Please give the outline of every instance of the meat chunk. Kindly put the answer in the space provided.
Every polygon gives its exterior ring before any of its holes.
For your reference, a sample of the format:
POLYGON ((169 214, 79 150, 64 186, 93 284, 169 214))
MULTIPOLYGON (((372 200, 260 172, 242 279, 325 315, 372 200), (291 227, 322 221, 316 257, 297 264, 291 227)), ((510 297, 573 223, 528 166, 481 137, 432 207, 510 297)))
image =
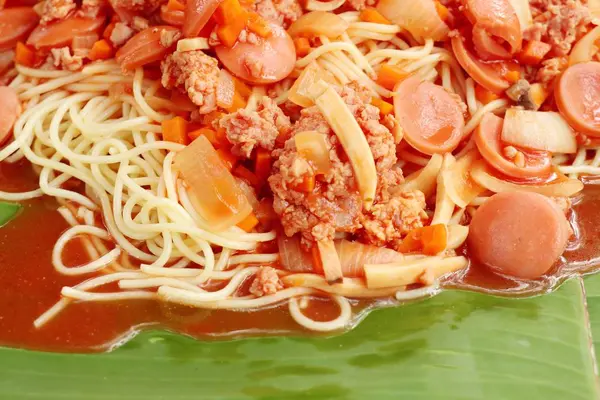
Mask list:
POLYGON ((36 8, 40 14, 41 18, 40 23, 42 24, 46 24, 51 22, 57 20, 65 19, 76 7, 74 0, 45 0, 39 8, 36 8))
POLYGON ((556 56, 564 56, 568 54, 576 40, 586 32, 587 26, 591 20, 591 15, 589 10, 582 0, 530 0, 530 5, 534 19, 534 24, 524 32, 524 39, 531 40, 541 40, 553 46, 550 54, 556 56))
POLYGON ((182 52, 176 51, 161 62, 162 80, 162 85, 168 89, 177 89, 187 94, 194 104, 198 105, 200 113, 207 113, 216 109, 216 89, 219 73, 218 63, 216 59, 205 54, 201 51, 198 50, 194 51, 182 52))
POLYGON ((175 30, 170 30, 162 29, 160 33, 160 42, 163 47, 168 48, 175 44, 180 38, 181 37, 181 33, 179 31, 175 30))
POLYGON ((51 53, 53 60, 53 64, 55 67, 59 67, 64 70, 73 71, 77 71, 81 69, 83 65, 83 60, 81 56, 71 55, 69 46, 56 49, 51 49, 51 53))
POLYGON ((256 111, 250 111, 245 109, 241 109, 231 114, 224 116, 219 122, 219 127, 224 129, 228 139, 233 145, 232 152, 236 155, 241 157, 250 158, 252 152, 255 147, 259 147, 271 151, 274 147, 276 139, 281 132, 285 132, 290 129, 291 124, 289 119, 275 103, 273 100, 265 96, 260 102, 256 111))
POLYGON ((146 15, 150 14, 158 8, 165 0, 109 0, 109 1, 113 8, 118 9, 124 10, 136 13, 142 13, 146 15))
POLYGON ((261 297, 267 295, 275 294, 279 290, 283 289, 283 285, 277 274, 276 268, 271 267, 260 267, 256 273, 255 277, 249 289, 250 293, 257 297, 261 297))
POLYGON ((347 0, 346 3, 352 8, 359 11, 365 9, 366 7, 375 5, 376 1, 377 0, 347 0))
MULTIPOLYGON (((283 147, 273 151, 273 155, 276 159, 269 183, 274 196, 274 209, 281 219, 285 233, 289 236, 300 233, 303 247, 311 247, 313 242, 333 238, 336 232, 358 233, 362 227, 361 220, 366 220, 363 215, 362 204, 352 167, 337 138, 318 108, 315 106, 301 110, 300 117, 293 127, 291 135, 283 147), (297 152, 293 135, 303 131, 315 131, 324 135, 329 155, 331 167, 327 173, 315 176, 315 172, 308 162, 297 152), (303 191, 303 182, 315 179, 315 188, 308 193, 303 191)), ((395 141, 388 128, 380 123, 379 109, 368 103, 371 97, 369 90, 354 83, 336 89, 361 127, 373 154, 378 174, 378 194, 375 204, 389 202, 388 187, 399 184, 403 179, 401 169, 396 166, 395 141)))
POLYGON ((110 41, 116 46, 121 46, 134 35, 134 30, 124 23, 119 22, 115 24, 114 28, 111 33, 110 37, 110 41))
POLYGON ((555 57, 542 62, 542 67, 538 71, 536 75, 536 80, 542 83, 547 84, 551 82, 563 72, 568 66, 568 61, 566 57, 555 57))
POLYGON ((267 20, 278 24, 286 28, 303 14, 302 8, 298 0, 258 0, 253 4, 254 11, 267 20))
POLYGON ((79 12, 82 15, 89 18, 93 18, 97 17, 100 12, 103 8, 107 6, 108 0, 82 0, 81 4, 81 8, 79 12))
POLYGON ((361 224, 363 228, 361 234, 361 238, 368 243, 380 246, 390 245, 393 246, 400 243, 400 239, 412 230, 423 226, 424 222, 428 219, 428 214, 424 211, 426 206, 424 193, 417 190, 412 191, 401 192, 389 197, 389 199, 380 202, 376 204, 368 211, 364 212, 361 218, 361 224))

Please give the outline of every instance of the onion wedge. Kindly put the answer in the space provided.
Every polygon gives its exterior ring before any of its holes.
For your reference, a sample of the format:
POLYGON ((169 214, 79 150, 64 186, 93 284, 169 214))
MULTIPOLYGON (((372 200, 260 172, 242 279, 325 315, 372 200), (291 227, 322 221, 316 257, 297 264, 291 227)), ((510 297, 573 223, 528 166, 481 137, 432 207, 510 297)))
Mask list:
POLYGON ((368 288, 373 289, 408 285, 418 283, 430 284, 443 275, 465 268, 468 263, 467 259, 461 256, 444 258, 437 256, 431 256, 418 259, 386 264, 373 264, 365 265, 366 282, 368 288))
POLYGON ((594 53, 597 49, 596 43, 600 38, 600 26, 597 26, 576 42, 569 56, 569 65, 573 65, 579 63, 591 61, 594 53))
POLYGON ((469 226, 457 225, 447 225, 447 244, 446 248, 451 250, 456 249, 462 245, 466 240, 468 236, 469 230, 469 226))
POLYGON ((289 90, 288 95, 288 99, 295 104, 305 108, 313 106, 314 104, 313 100, 310 96, 310 90, 314 84, 320 80, 335 84, 336 82, 335 78, 327 71, 323 70, 317 63, 313 61, 305 68, 289 90))
POLYGON ((325 118, 340 141, 351 163, 362 199, 367 210, 371 208, 375 197, 378 179, 374 158, 363 131, 340 95, 329 85, 322 80, 311 86, 311 97, 325 118))
POLYGON ((455 164, 455 159, 453 155, 449 153, 445 154, 441 171, 437 178, 437 184, 436 203, 435 212, 430 225, 442 224, 447 225, 453 213, 455 205, 448 194, 443 177, 445 172, 450 170, 450 168, 455 164))
POLYGON ((289 35, 293 37, 304 36, 316 36, 323 35, 330 38, 338 37, 344 33, 349 28, 349 23, 338 15, 330 12, 320 11, 313 11, 303 15, 291 24, 287 31, 289 35))
POLYGON ((437 183, 437 178, 442 167, 444 157, 440 154, 435 153, 431 158, 425 167, 407 176, 404 182, 396 188, 400 191, 406 191, 419 190, 424 193, 426 198, 430 197, 435 191, 437 183))
POLYGON ((226 109, 231 107, 233 103, 234 99, 235 90, 235 86, 233 78, 229 72, 224 69, 219 70, 219 75, 218 82, 216 92, 217 105, 222 108, 226 109))
POLYGON ((341 263, 333 241, 331 240, 320 240, 313 249, 315 258, 314 262, 317 270, 322 270, 326 280, 330 284, 343 282, 343 276, 341 263))
POLYGON ((512 145, 528 149, 558 153, 572 154, 577 152, 577 143, 574 133, 567 123, 559 113, 553 112, 531 111, 513 108, 506 111, 501 137, 502 141, 512 145))
POLYGON ((526 30, 533 24, 533 20, 529 3, 529 0, 509 0, 509 2, 515 10, 520 26, 522 33, 526 30))
POLYGON ((407 30, 414 36, 427 39, 431 38, 437 41, 445 39, 449 31, 448 27, 438 14, 434 0, 421 0, 415 1, 393 0, 380 0, 376 8, 382 15, 392 22, 407 30))
POLYGON ((369 245, 354 241, 340 240, 335 242, 336 248, 340 261, 344 277, 364 277, 364 264, 373 264, 394 262, 403 260, 404 256, 398 252, 388 248, 369 245))
POLYGON ((506 181, 498 178, 490 174, 484 162, 480 160, 473 165, 471 173, 472 178, 480 185, 493 192, 498 193, 516 191, 525 191, 537 193, 551 197, 570 197, 580 192, 584 186, 582 182, 576 179, 565 178, 557 181, 546 184, 535 185, 529 184, 519 184, 506 181))
POLYGON ((470 171, 472 166, 475 161, 481 159, 481 156, 477 150, 472 150, 463 157, 458 160, 449 168, 442 173, 442 178, 447 196, 460 208, 464 208, 485 189, 476 183, 470 176, 470 171))

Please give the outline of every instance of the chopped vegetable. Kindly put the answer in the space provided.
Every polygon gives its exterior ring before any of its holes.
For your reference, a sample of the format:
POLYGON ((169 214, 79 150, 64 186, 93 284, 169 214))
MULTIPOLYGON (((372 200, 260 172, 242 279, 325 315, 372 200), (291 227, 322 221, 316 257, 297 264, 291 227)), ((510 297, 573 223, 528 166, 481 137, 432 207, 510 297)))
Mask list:
POLYGON ((501 137, 502 141, 512 145, 534 150, 562 153, 574 153, 578 150, 574 132, 558 112, 550 112, 530 111, 518 109, 510 109, 506 111, 501 137))
POLYGON ((168 0, 167 7, 169 10, 176 11, 185 11, 185 9, 186 9, 184 4, 177 0, 168 0))
POLYGON ((294 190, 306 193, 312 193, 314 190, 316 185, 316 181, 314 176, 304 176, 303 181, 299 184, 294 186, 293 188, 294 190))
POLYGON ((36 58, 35 52, 26 45, 21 42, 18 42, 15 49, 15 63, 21 65, 28 67, 32 67, 35 64, 36 58))
POLYGON ((168 32, 180 32, 177 28, 170 26, 155 26, 143 30, 127 41, 127 43, 116 52, 115 58, 122 68, 129 70, 133 70, 139 67, 153 62, 162 60, 168 54, 169 49, 164 47, 161 43, 161 33, 164 29, 168 32))
POLYGON ((219 143, 217 139, 216 131, 212 129, 204 127, 204 128, 197 129, 189 132, 188 135, 189 139, 192 141, 196 139, 201 136, 205 136, 215 148, 219 148, 219 143))
POLYGON ((454 250, 458 248, 463 245, 466 240, 468 236, 469 230, 469 226, 460 225, 456 225, 452 224, 447 226, 447 244, 446 249, 454 250))
POLYGON ((437 179, 442 167, 444 157, 440 154, 435 154, 434 153, 425 167, 417 171, 406 177, 405 181, 399 186, 399 190, 406 191, 418 190, 424 193, 426 198, 430 197, 435 191, 437 183, 437 179))
POLYGON ((487 89, 479 84, 476 84, 475 89, 475 93, 477 100, 479 100, 484 106, 492 101, 499 99, 500 97, 499 95, 487 89))
POLYGON ((259 181, 256 175, 247 168, 241 165, 238 165, 233 171, 234 175, 238 177, 242 178, 249 182, 253 187, 258 188, 265 182, 263 182, 259 181))
POLYGON ((237 184, 235 178, 228 170, 219 156, 206 137, 200 136, 189 145, 175 155, 174 164, 186 184, 186 189, 194 208, 211 229, 218 231, 224 230, 241 222, 253 211, 246 197, 237 184))
POLYGON ((539 64, 550 51, 552 47, 550 44, 543 42, 535 40, 530 40, 524 47, 518 56, 519 61, 523 64, 528 65, 535 65, 539 64))
POLYGON ((298 236, 288 237, 283 232, 279 232, 277 236, 277 240, 280 258, 280 262, 283 268, 289 271, 296 272, 312 272, 314 268, 312 256, 310 252, 307 252, 302 249, 300 243, 298 236))
POLYGON ((272 164, 273 160, 269 151, 261 148, 259 148, 256 152, 254 172, 260 182, 265 182, 271 173, 272 164))
POLYGON ((294 44, 296 51, 297 56, 299 57, 303 57, 309 54, 311 50, 311 48, 310 43, 308 39, 304 37, 298 37, 294 39, 294 44))
POLYGON ((481 158, 480 153, 474 149, 458 160, 444 172, 442 177, 447 194, 454 204, 461 208, 465 208, 469 204, 479 195, 485 190, 472 179, 470 173, 473 163, 481 158))
POLYGON ((393 262, 403 260, 404 256, 399 252, 383 247, 368 245, 356 241, 340 240, 335 242, 336 248, 340 261, 343 274, 344 277, 364 277, 364 264, 376 264, 393 262))
POLYGON ((325 135, 316 131, 304 131, 294 135, 295 144, 299 154, 310 163, 313 169, 316 174, 324 174, 328 173, 331 167, 331 163, 329 155, 329 150, 325 139, 325 135))
POLYGON ((349 23, 338 15, 330 12, 318 11, 312 11, 301 16, 289 26, 287 32, 293 37, 301 36, 302 37, 310 37, 322 35, 331 38, 337 37, 343 34, 349 27, 349 23))
POLYGON ((11 49, 20 41, 24 40, 27 36, 36 26, 38 24, 39 18, 38 14, 30 7, 15 7, 13 8, 5 8, 0 10, 0 51, 11 49))
POLYGON ((254 33, 260 37, 265 38, 269 37, 272 33, 269 23, 258 14, 253 12, 249 12, 248 15, 246 24, 249 31, 254 33))
POLYGON ((96 33, 89 33, 85 34, 79 35, 73 38, 72 44, 72 48, 75 53, 79 50, 90 50, 99 39, 99 35, 96 33))
POLYGON ((211 48, 208 43, 208 39, 200 37, 196 38, 190 38, 182 39, 177 42, 177 51, 182 52, 200 50, 207 50, 211 48))
POLYGON ((370 209, 374 200, 378 179, 373 155, 363 132, 356 120, 340 96, 333 87, 321 80, 313 85, 312 91, 314 101, 338 138, 348 157, 353 168, 358 187, 366 209, 370 209))
POLYGON ((523 32, 529 28, 533 24, 533 20, 531 12, 531 8, 528 0, 509 0, 510 3, 515 11, 518 18, 521 31, 523 32))
POLYGON ((187 132, 187 122, 181 117, 178 116, 171 119, 162 122, 162 135, 164 140, 185 145, 188 141, 187 132))
POLYGON ((250 213, 244 220, 237 224, 237 226, 247 232, 251 232, 259 223, 259 221, 254 213, 250 213))
POLYGON ((316 246, 313 249, 314 264, 316 271, 323 273, 328 283, 331 284, 338 283, 343 281, 343 275, 340 260, 333 241, 331 240, 322 240, 317 242, 316 246))
POLYGON ((186 9, 184 13, 185 17, 182 30, 184 37, 197 37, 208 22, 209 22, 210 18, 220 5, 223 0, 187 0, 186 5, 186 9))
POLYGON ((232 171, 233 169, 236 165, 238 161, 237 157, 235 157, 229 150, 222 148, 220 148, 216 150, 216 151, 220 158, 223 162, 229 171, 232 171))
POLYGON ((232 107, 234 101, 235 89, 235 84, 231 75, 226 70, 222 69, 219 72, 219 76, 216 91, 217 105, 222 108, 226 109, 232 107))
POLYGON ((596 26, 595 28, 591 30, 583 37, 576 42, 569 56, 569 65, 572 65, 580 63, 587 62, 591 61, 593 56, 598 50, 597 42, 600 38, 600 26, 596 26))
POLYGON ((320 80, 329 81, 326 79, 327 73, 315 62, 313 62, 306 67, 295 81, 288 93, 288 99, 295 104, 305 108, 315 105, 310 95, 310 91, 313 85, 320 80))
POLYGON ((376 8, 386 19, 407 30, 414 36, 422 38, 431 38, 437 41, 445 39, 449 33, 449 29, 442 19, 439 14, 434 0, 407 1, 399 0, 380 0, 377 5, 376 8))
POLYGON ((410 253, 421 252, 428 255, 436 255, 445 250, 447 246, 447 229, 445 224, 436 224, 434 225, 417 228, 408 233, 401 244, 399 245, 398 250, 403 253, 410 253))
POLYGON ((393 104, 387 102, 379 98, 375 97, 373 97, 371 101, 371 104, 375 106, 379 109, 382 116, 384 116, 390 114, 394 111, 394 108, 393 104))
POLYGON ((14 219, 22 208, 21 204, 16 203, 0 202, 0 227, 4 226, 13 219, 14 219))
POLYGON ((397 84, 405 79, 411 75, 406 72, 399 67, 395 65, 387 64, 383 64, 378 72, 377 79, 377 83, 382 86, 389 90, 394 90, 397 84))
POLYGON ((99 60, 104 60, 108 59, 112 57, 114 51, 112 46, 107 40, 103 39, 95 42, 90 51, 88 56, 92 61, 99 60))
POLYGON ((367 287, 371 289, 400 286, 404 286, 417 283, 432 284, 431 281, 439 278, 444 275, 464 268, 468 265, 468 261, 464 256, 443 258, 439 257, 427 257, 416 259, 384 264, 371 264, 365 265, 365 272, 367 287))
POLYGON ((373 23, 391 25, 392 23, 386 18, 376 9, 372 7, 367 7, 360 12, 359 16, 360 20, 373 23))
POLYGON ((456 161, 454 157, 451 153, 445 153, 441 171, 437 178, 437 184, 435 208, 435 212, 431 221, 431 225, 442 224, 448 224, 452 216, 455 206, 455 205, 447 192, 446 185, 444 178, 444 174, 452 168, 456 161))

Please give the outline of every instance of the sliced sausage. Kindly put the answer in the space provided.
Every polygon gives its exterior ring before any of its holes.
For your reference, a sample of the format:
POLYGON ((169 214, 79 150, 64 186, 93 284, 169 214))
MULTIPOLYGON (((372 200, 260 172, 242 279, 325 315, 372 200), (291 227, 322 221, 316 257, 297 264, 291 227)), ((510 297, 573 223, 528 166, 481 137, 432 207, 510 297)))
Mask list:
POLYGON ((123 69, 129 70, 133 70, 139 67, 152 62, 161 60, 169 53, 170 49, 163 46, 161 42, 161 37, 162 31, 175 32, 179 31, 177 28, 168 25, 164 26, 157 26, 144 29, 131 38, 125 45, 118 50, 115 56, 116 61, 120 64, 123 69))
POLYGON ((460 107, 454 98, 443 88, 428 81, 423 82, 416 76, 412 76, 398 83, 395 89, 394 102, 395 115, 404 131, 404 137, 409 144, 417 150, 426 154, 444 153, 453 151, 458 145, 463 137, 464 117, 460 107))
POLYGON ((514 148, 522 154, 522 165, 517 165, 520 163, 516 158, 510 159, 505 156, 504 148, 507 146, 500 141, 503 125, 503 119, 496 116, 488 112, 482 119, 475 132, 475 142, 483 158, 494 168, 500 172, 511 177, 520 179, 547 176, 551 173, 552 166, 550 153, 543 151, 526 150, 521 148, 514 148))
POLYGON ((30 7, 17 7, 13 8, 7 8, 0 11, 0 51, 10 49, 14 47, 18 41, 23 40, 35 28, 39 21, 39 15, 30 7))
POLYGON ((234 46, 230 48, 223 45, 217 46, 215 50, 217 57, 232 74, 253 84, 260 84, 273 83, 282 80, 292 72, 296 61, 296 53, 292 38, 280 25, 270 23, 271 35, 267 38, 261 38, 258 44, 237 42, 234 46))
POLYGON ((209 22, 210 18, 221 3, 221 0, 188 0, 186 4, 185 16, 183 24, 183 33, 185 37, 193 37, 198 36, 206 24, 209 22))
POLYGON ((15 90, 6 86, 0 86, 0 146, 8 140, 11 135, 12 129, 15 122, 21 112, 21 105, 15 90))
POLYGON ((98 33, 104 24, 106 17, 102 15, 95 18, 87 18, 75 14, 65 19, 45 25, 39 25, 33 30, 26 43, 37 48, 56 48, 65 46, 69 46, 74 38, 81 35, 94 32, 98 33))
POLYGON ((600 137, 600 62, 586 62, 571 66, 563 73, 555 87, 555 96, 557 105, 561 113, 569 123, 576 129, 590 136, 600 137))
POLYGON ((565 250, 570 233, 568 222, 564 214, 552 200, 540 194, 528 192, 505 192, 493 196, 482 205, 475 213, 472 220, 468 237, 468 250, 474 259, 491 268, 511 276, 530 279, 537 278, 550 270, 565 250))

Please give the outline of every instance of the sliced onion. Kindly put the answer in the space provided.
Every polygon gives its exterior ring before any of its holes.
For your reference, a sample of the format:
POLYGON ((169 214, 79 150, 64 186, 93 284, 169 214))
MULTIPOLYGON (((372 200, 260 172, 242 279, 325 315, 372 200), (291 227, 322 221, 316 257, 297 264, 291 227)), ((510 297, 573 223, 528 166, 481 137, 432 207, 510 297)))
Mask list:
POLYGON ((448 197, 460 208, 465 208, 474 199, 485 190, 472 179, 470 171, 474 162, 482 158, 477 150, 473 150, 458 160, 451 166, 443 172, 442 177, 448 197))
POLYGON ((570 154, 577 152, 577 144, 574 133, 567 123, 559 113, 553 112, 549 112, 531 111, 514 108, 506 111, 501 137, 504 142, 516 146, 528 149, 570 154))
POLYGON ((468 236, 469 230, 469 226, 457 225, 447 225, 447 245, 446 249, 456 249, 462 245, 466 240, 468 236))
POLYGON ((349 28, 349 23, 341 17, 339 15, 323 11, 312 11, 302 16, 291 24, 287 31, 291 37, 302 36, 316 36, 323 35, 330 38, 338 37, 344 33, 349 28))
POLYGON ((277 236, 277 240, 279 251, 281 266, 286 270, 294 272, 310 272, 314 271, 313 263, 311 254, 303 250, 300 244, 300 240, 298 236, 288 237, 281 231, 277 236))
POLYGON ((235 91, 235 84, 233 78, 230 73, 224 69, 219 70, 219 76, 216 91, 217 105, 222 108, 226 109, 230 108, 233 104, 235 91))
POLYGON ((78 35, 73 38, 72 44, 72 48, 75 53, 78 50, 88 50, 92 48, 95 42, 99 40, 99 35, 95 33, 91 32, 92 33, 86 33, 78 35))
POLYGON ((414 36, 426 39, 431 38, 437 41, 445 39, 449 31, 448 27, 440 17, 437 11, 434 0, 419 0, 415 1, 393 0, 381 0, 377 5, 377 10, 385 17, 394 23, 407 30, 414 36))
POLYGON ((181 174, 186 185, 186 189, 194 208, 211 229, 218 231, 224 230, 242 221, 252 212, 252 208, 246 196, 237 184, 236 180, 221 160, 218 154, 205 136, 200 136, 189 145, 175 155, 174 165, 181 174))
POLYGON ((591 61, 594 52, 599 51, 596 47, 596 43, 600 37, 600 26, 597 26, 586 34, 585 36, 579 39, 573 48, 571 53, 569 57, 569 65, 573 65, 579 63, 591 61))
POLYGON ((314 261, 316 269, 322 271, 328 283, 330 284, 343 282, 343 274, 340 260, 337 252, 333 240, 323 239, 325 240, 318 241, 316 247, 313 247, 313 251, 315 255, 314 261))
POLYGON ((498 193, 516 191, 525 191, 537 193, 551 197, 570 197, 582 190, 584 186, 582 182, 576 179, 565 178, 551 183, 538 185, 524 184, 518 184, 506 181, 493 176, 489 173, 485 164, 483 161, 477 161, 474 165, 471 174, 472 178, 480 185, 493 192, 498 193))
POLYGON ((305 108, 313 106, 314 103, 310 95, 310 89, 313 85, 315 83, 320 80, 324 80, 331 83, 336 83, 334 78, 326 71, 325 71, 315 62, 313 62, 305 68, 289 90, 288 93, 288 99, 295 104, 305 108))
POLYGON ((430 197, 435 191, 438 175, 442 167, 443 157, 441 154, 433 154, 425 167, 413 173, 406 178, 405 182, 398 186, 398 190, 405 191, 419 190, 424 193, 426 198, 430 197))
POLYGON ((529 0, 509 0, 516 13, 519 20, 520 26, 522 32, 529 28, 533 24, 533 20, 529 3, 529 0))
POLYGON ((368 245, 356 241, 340 240, 336 242, 336 247, 340 260, 344 277, 364 277, 364 264, 381 264, 394 262, 403 260, 404 256, 399 252, 383 247, 368 245))
POLYGON ((593 23, 598 24, 600 17, 600 0, 588 0, 587 3, 587 7, 589 10, 593 18, 593 23))
POLYGON ((312 11, 333 11, 342 6, 347 0, 335 0, 327 1, 311 0, 307 0, 305 9, 312 11))
POLYGON ((325 139, 325 135, 316 131, 305 131, 297 133, 294 137, 296 147, 299 154, 309 162, 317 174, 325 174, 329 172, 331 167, 331 161, 329 155, 329 149, 325 139))

